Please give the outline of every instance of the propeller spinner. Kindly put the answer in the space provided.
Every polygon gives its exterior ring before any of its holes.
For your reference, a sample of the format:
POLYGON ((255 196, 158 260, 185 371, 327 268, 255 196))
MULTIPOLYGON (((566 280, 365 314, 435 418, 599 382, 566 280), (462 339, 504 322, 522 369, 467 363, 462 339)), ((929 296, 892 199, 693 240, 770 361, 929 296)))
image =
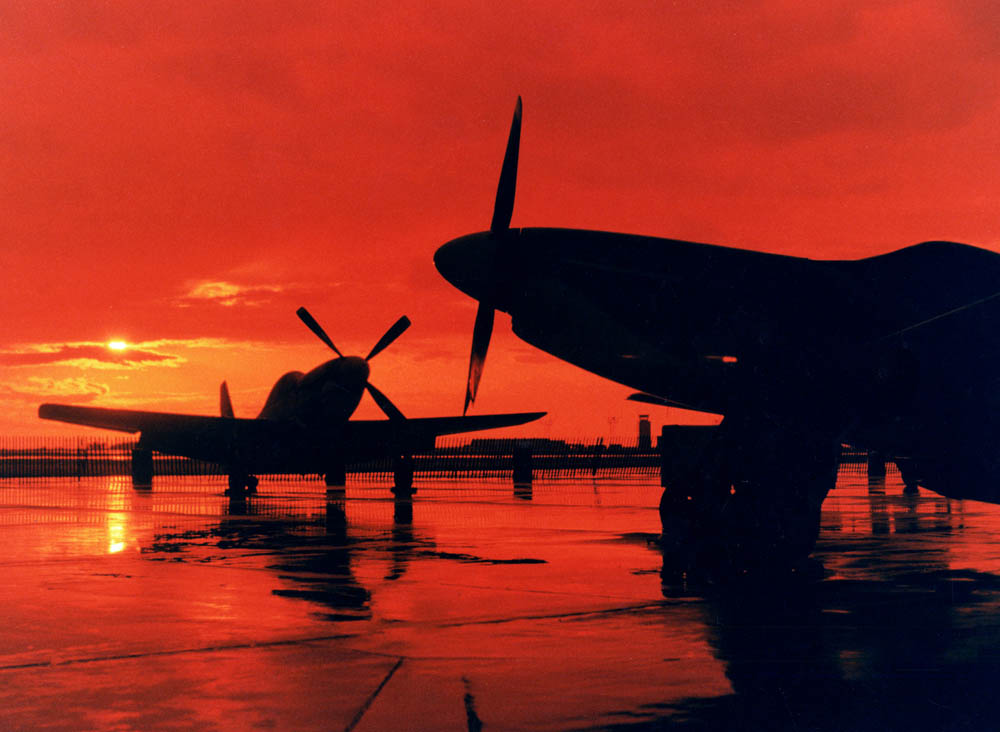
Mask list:
MULTIPOLYGON (((399 337, 412 324, 406 316, 402 316, 388 329, 371 350, 364 360, 368 361, 387 347, 399 337)), ((382 411, 390 420, 401 421, 406 419, 402 412, 379 390, 370 381, 366 381, 365 388, 382 411)), ((298 316, 312 332, 340 357, 345 358, 320 325, 304 307, 300 307, 296 312, 298 316)))

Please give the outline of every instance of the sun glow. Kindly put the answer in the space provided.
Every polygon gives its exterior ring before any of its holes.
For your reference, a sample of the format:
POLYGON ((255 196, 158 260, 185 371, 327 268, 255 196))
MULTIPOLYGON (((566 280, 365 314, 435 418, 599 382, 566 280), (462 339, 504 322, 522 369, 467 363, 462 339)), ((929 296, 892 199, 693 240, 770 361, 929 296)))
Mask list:
POLYGON ((129 345, 124 341, 118 340, 114 340, 107 344, 109 349, 116 351, 122 351, 126 349, 129 345))

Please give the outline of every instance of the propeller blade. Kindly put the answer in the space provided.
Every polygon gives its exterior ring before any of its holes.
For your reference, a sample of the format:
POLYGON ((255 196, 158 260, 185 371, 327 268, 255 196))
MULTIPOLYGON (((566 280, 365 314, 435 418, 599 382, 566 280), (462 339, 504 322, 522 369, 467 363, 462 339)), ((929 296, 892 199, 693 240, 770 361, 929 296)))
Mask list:
POLYGON ((467 383, 467 389, 463 413, 464 417, 470 404, 475 401, 491 337, 494 320, 494 310, 491 303, 480 302, 474 326, 473 336, 467 383))
POLYGON ((306 309, 305 307, 301 307, 295 312, 298 316, 308 328, 337 354, 338 356, 343 357, 341 353, 337 348, 329 337, 318 323, 306 309))
POLYGON ((491 232, 500 232, 508 229, 511 221, 515 196, 522 111, 522 103, 520 95, 517 100, 498 186, 492 222, 490 228, 491 232))
MULTIPOLYGON (((500 250, 504 243, 503 233, 509 229, 514 206, 522 115, 522 101, 519 95, 515 108, 497 190, 493 216, 490 229, 493 234, 501 235, 494 238, 497 260, 501 259, 500 250)), ((493 294, 496 292, 497 282, 493 281, 488 289, 491 294, 484 294, 481 298, 475 321, 467 382, 467 387, 463 415, 467 412, 469 405, 475 401, 492 333, 494 318, 493 294)), ((494 278, 498 261, 493 262, 494 278)))
POLYGON ((411 324, 410 320, 404 315, 387 331, 371 350, 364 360, 368 361, 383 350, 401 335, 411 324))
POLYGON ((376 403, 389 419, 395 421, 405 421, 406 419, 399 409, 380 391, 370 383, 366 383, 366 388, 376 403))
POLYGON ((220 389, 220 413, 222 417, 229 418, 234 418, 234 413, 226 381, 222 381, 220 389))

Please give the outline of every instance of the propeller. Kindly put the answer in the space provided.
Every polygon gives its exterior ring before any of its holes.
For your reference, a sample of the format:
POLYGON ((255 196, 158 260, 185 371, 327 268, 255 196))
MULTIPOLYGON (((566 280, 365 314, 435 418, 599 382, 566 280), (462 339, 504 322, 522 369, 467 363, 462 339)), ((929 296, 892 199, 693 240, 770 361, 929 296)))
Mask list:
POLYGON ((300 307, 296 312, 297 316, 302 320, 304 324, 332 350, 339 356, 343 358, 343 354, 338 349, 323 329, 308 311, 304 307, 300 307))
POLYGON ((401 421, 405 421, 405 417, 399 409, 379 390, 371 383, 367 381, 365 387, 376 403, 390 420, 401 421))
POLYGON ((383 350, 400 336, 411 324, 410 320, 405 316, 401 316, 386 332, 380 339, 365 358, 367 362, 383 350))
MULTIPOLYGON (((404 331, 410 327, 411 322, 406 316, 402 316, 386 331, 364 359, 366 362, 382 351, 398 338, 404 331)), ((365 381, 365 388, 382 411, 391 421, 405 421, 405 416, 389 399, 369 381, 365 381)), ((343 354, 336 347, 324 330, 305 307, 301 307, 295 312, 307 327, 340 357, 344 358, 343 354)), ((225 399, 228 399, 228 392, 224 391, 225 399)))
POLYGON ((511 221, 515 197, 520 136, 522 112, 522 103, 520 95, 517 100, 510 130, 495 201, 494 213, 490 228, 491 232, 497 233, 508 229, 511 221))
MULTIPOLYGON (((518 96, 501 171, 490 229, 495 245, 495 254, 498 259, 503 235, 508 231, 512 216, 515 197, 522 112, 522 100, 518 96)), ((495 309, 494 304, 496 285, 495 279, 488 292, 484 293, 478 308, 474 326, 463 416, 467 412, 469 405, 475 401, 492 333, 495 309)), ((492 269, 496 271, 496 260, 492 269)))

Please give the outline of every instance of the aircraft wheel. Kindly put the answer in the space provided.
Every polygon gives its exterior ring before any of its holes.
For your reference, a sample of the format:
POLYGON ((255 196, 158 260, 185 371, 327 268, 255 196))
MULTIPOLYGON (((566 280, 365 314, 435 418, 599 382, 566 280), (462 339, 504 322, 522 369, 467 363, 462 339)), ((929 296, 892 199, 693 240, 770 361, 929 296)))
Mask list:
POLYGON ((233 497, 241 497, 246 495, 255 493, 259 481, 256 477, 243 474, 230 474, 228 477, 228 487, 224 494, 233 497))

